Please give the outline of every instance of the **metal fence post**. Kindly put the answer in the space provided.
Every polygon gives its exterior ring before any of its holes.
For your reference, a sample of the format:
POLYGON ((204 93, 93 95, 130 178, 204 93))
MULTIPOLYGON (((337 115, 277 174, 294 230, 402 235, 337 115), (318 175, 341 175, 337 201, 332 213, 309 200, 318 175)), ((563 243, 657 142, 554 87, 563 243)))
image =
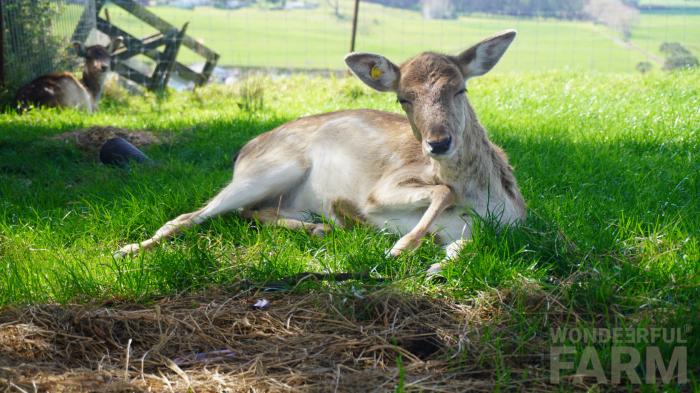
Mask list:
POLYGON ((3 2, 0 0, 0 87, 5 87, 4 60, 4 21, 3 6, 3 2))
POLYGON ((359 4, 360 0, 355 0, 353 19, 352 32, 351 44, 350 48, 350 52, 354 52, 355 46, 357 27, 358 18, 359 4))

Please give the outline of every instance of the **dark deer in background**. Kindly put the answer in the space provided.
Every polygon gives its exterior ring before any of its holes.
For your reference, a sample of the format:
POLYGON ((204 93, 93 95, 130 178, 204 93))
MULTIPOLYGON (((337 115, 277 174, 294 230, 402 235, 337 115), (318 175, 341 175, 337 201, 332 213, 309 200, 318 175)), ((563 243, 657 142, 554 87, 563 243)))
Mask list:
POLYGON ((82 43, 76 42, 72 43, 77 54, 85 59, 85 64, 82 79, 78 80, 72 73, 66 72, 51 73, 40 76, 21 88, 16 95, 17 111, 22 112, 34 107, 70 107, 84 109, 91 113, 96 111, 106 77, 110 69, 111 57, 113 53, 121 44, 123 39, 117 36, 108 46, 96 45, 85 47, 82 43))

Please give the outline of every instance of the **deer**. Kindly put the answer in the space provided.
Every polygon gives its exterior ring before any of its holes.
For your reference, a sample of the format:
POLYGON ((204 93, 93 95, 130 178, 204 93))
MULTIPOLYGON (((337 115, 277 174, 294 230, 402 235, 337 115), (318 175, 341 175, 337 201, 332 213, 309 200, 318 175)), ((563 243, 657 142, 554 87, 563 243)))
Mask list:
POLYGON ((499 227, 515 225, 526 217, 526 207, 507 157, 502 149, 490 141, 466 95, 466 80, 486 73, 494 67, 516 36, 516 30, 507 30, 485 39, 456 56, 427 52, 420 54, 397 66, 384 56, 368 53, 350 53, 344 58, 348 67, 361 81, 377 91, 395 93, 405 115, 367 109, 339 111, 299 118, 258 136, 243 146, 235 160, 233 180, 200 209, 179 216, 163 225, 150 239, 121 247, 114 256, 121 257, 151 248, 182 230, 228 212, 237 211, 241 216, 277 226, 305 230, 313 235, 323 235, 335 225, 342 228, 359 222, 395 233, 400 236, 388 253, 388 257, 395 257, 418 247, 429 233, 445 247, 445 257, 427 270, 430 275, 439 273, 446 262, 454 260, 470 238, 475 216, 495 218, 499 227), (323 223, 313 222, 310 214, 324 216, 323 223))
POLYGON ((96 111, 101 97, 106 77, 111 67, 111 56, 123 41, 123 37, 115 37, 106 47, 101 45, 94 45, 86 47, 82 42, 74 42, 73 46, 77 55, 84 58, 85 62, 82 77, 79 81, 71 72, 56 72, 43 75, 36 78, 18 90, 15 98, 18 112, 22 113, 33 107, 67 107, 78 108, 91 113, 96 111))

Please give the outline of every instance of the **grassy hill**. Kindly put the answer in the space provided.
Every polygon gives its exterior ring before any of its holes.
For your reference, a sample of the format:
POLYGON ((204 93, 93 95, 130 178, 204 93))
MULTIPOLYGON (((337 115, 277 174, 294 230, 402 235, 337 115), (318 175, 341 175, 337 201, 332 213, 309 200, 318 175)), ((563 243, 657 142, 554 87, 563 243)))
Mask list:
MULTIPOLYGON (((376 4, 362 2, 356 50, 382 53, 399 62, 421 51, 430 50, 456 53, 489 34, 507 28, 517 28, 520 34, 508 55, 498 67, 499 71, 535 71, 547 69, 589 70, 603 72, 633 72, 638 62, 658 55, 658 46, 664 41, 679 41, 700 55, 700 15, 643 14, 633 31, 631 46, 621 41, 616 32, 604 26, 582 21, 565 21, 553 19, 521 19, 506 17, 478 16, 461 17, 455 20, 425 20, 418 12, 384 7, 376 4)), ((310 10, 279 11, 255 7, 233 10, 206 8, 187 10, 165 7, 153 7, 152 11, 178 26, 190 21, 189 33, 222 54, 220 65, 316 69, 343 69, 342 57, 349 51, 351 24, 351 1, 341 1, 341 18, 337 18, 326 5, 310 10)), ((110 7, 110 17, 138 36, 150 35, 152 31, 115 7, 110 7)), ((184 49, 180 57, 186 62, 198 61, 197 57, 184 49)))

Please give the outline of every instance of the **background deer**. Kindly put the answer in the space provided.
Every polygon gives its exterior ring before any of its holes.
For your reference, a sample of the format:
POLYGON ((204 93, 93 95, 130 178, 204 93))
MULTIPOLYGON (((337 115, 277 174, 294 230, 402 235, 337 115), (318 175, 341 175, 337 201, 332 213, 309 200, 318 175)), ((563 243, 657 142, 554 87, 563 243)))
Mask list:
MULTIPOLYGON (((490 142, 466 97, 465 80, 488 72, 499 60, 516 35, 511 29, 486 39, 457 56, 426 53, 416 56, 399 67, 379 54, 351 53, 345 59, 350 69, 365 83, 376 90, 395 92, 407 116, 371 110, 349 110, 301 118, 256 137, 242 148, 236 161, 233 181, 201 209, 180 216, 162 226, 151 239, 124 247, 116 253, 120 256, 151 247, 182 229, 233 210, 262 221, 291 228, 303 228, 314 234, 322 234, 328 229, 327 225, 310 222, 309 213, 321 214, 341 226, 351 221, 361 221, 402 235, 389 252, 393 257, 416 247, 427 233, 432 232, 446 245, 447 259, 455 257, 471 234, 472 214, 495 217, 502 224, 514 223, 525 217, 525 205, 503 150, 490 142)), ((429 271, 438 271, 441 264, 434 264, 429 271)))
POLYGON ((97 104, 101 96, 107 74, 110 70, 112 53, 119 47, 123 40, 120 36, 111 41, 107 47, 100 45, 94 45, 86 48, 82 43, 78 42, 73 43, 77 55, 84 58, 85 62, 82 79, 78 80, 73 74, 66 72, 51 73, 40 76, 19 89, 16 95, 17 108, 20 112, 25 111, 32 107, 72 107, 86 110, 91 113, 97 109, 97 104))

